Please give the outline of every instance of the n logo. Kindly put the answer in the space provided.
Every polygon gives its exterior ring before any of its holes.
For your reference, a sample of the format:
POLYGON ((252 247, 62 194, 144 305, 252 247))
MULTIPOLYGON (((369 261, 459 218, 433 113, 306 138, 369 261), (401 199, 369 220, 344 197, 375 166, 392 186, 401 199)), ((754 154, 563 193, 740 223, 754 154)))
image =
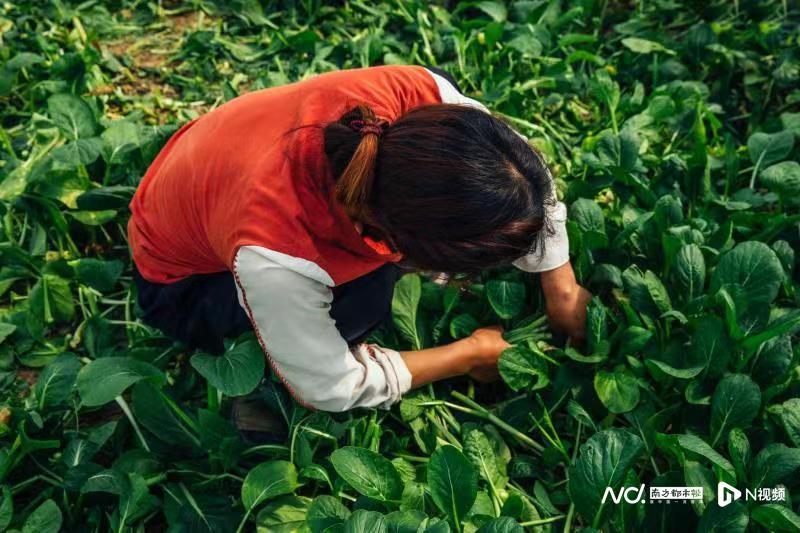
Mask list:
POLYGON ((729 484, 724 482, 719 482, 717 493, 717 500, 720 507, 725 507, 742 496, 742 492, 729 484))

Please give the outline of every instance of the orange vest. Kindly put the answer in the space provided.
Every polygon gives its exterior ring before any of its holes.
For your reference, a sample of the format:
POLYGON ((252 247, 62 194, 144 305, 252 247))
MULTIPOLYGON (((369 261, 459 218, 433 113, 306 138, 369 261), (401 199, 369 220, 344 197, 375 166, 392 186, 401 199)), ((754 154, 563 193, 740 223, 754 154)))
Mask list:
POLYGON ((386 66, 326 73, 298 83, 253 92, 237 98, 185 125, 173 135, 149 168, 130 204, 132 215, 127 228, 136 268, 147 281, 167 284, 191 275, 232 270, 235 256, 241 246, 259 246, 316 263, 338 284, 353 280, 396 258, 365 242, 340 206, 331 199, 335 181, 323 150, 322 127, 359 104, 369 105, 378 117, 391 123, 413 108, 440 102, 439 90, 430 73, 420 66, 386 66))

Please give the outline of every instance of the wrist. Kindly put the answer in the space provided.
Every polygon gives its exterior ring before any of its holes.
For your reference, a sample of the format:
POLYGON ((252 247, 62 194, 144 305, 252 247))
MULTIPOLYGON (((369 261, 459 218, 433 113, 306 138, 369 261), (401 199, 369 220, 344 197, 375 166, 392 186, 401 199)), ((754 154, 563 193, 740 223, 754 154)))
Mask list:
POLYGON ((478 340, 472 337, 468 337, 458 340, 453 343, 454 350, 453 354, 455 359, 454 367, 458 370, 460 374, 467 374, 473 371, 476 367, 480 366, 480 346, 478 340))

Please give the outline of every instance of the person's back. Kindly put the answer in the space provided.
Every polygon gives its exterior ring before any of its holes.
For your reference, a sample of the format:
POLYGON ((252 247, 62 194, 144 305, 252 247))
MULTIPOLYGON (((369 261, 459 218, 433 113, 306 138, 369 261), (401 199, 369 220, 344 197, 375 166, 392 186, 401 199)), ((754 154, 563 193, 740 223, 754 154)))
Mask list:
MULTIPOLYGON (((353 225, 330 200, 334 179, 323 153, 320 126, 334 121, 354 105, 368 104, 383 121, 392 122, 411 108, 439 102, 438 86, 422 67, 382 67, 329 73, 286 86, 262 90, 240 96, 181 128, 163 149, 143 179, 132 202, 129 234, 138 271, 149 281, 166 283, 194 275, 229 270, 239 246, 258 245, 295 257, 330 263, 323 255, 334 250, 315 250, 329 239, 342 239, 341 225, 353 225)), ((371 261, 368 250, 362 250, 357 235, 350 235, 350 242, 338 243, 371 261)), ((338 267, 328 263, 329 274, 337 281, 352 279, 353 275, 331 273, 338 267)))

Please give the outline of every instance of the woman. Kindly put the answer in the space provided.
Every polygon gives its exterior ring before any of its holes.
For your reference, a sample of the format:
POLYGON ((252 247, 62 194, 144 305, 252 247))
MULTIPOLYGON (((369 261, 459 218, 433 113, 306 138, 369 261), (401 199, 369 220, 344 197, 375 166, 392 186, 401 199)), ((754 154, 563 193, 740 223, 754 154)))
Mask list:
POLYGON ((551 323, 573 336, 582 335, 588 293, 577 284, 569 262, 564 206, 556 201, 548 168, 526 141, 475 101, 464 97, 442 73, 415 66, 389 66, 327 73, 302 82, 243 95, 183 127, 172 137, 150 167, 132 201, 129 231, 143 320, 193 348, 220 353, 223 339, 253 328, 273 370, 299 402, 321 410, 341 411, 360 406, 389 406, 410 389, 432 381, 463 374, 487 379, 495 375, 498 356, 507 346, 498 327, 482 329, 466 339, 437 348, 399 353, 385 348, 357 344, 389 313, 397 261, 423 270, 470 272, 511 263, 528 272, 540 272, 551 323))

